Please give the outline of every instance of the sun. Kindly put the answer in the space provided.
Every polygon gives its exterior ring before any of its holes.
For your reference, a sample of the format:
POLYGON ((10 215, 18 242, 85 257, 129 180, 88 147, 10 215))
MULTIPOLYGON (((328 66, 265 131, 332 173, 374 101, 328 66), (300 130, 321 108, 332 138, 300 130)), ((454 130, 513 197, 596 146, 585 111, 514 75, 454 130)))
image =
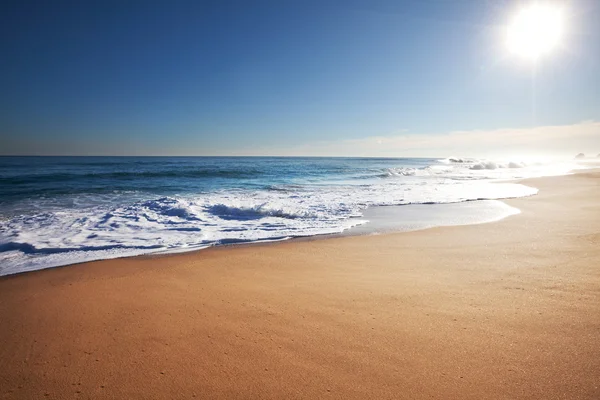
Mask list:
POLYGON ((550 53, 560 45, 564 34, 564 12, 562 8, 556 5, 540 3, 534 3, 519 10, 507 27, 506 34, 506 43, 510 52, 523 58, 535 61, 541 57, 550 53))

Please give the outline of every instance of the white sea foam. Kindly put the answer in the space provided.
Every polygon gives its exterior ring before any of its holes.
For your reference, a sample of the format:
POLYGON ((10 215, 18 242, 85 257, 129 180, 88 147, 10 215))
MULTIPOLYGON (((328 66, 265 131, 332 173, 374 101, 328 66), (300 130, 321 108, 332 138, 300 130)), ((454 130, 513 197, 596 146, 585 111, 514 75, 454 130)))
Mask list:
MULTIPOLYGON (((449 158, 436 165, 419 168, 388 168, 373 176, 353 183, 324 183, 316 185, 283 184, 269 189, 216 191, 195 195, 189 194, 140 200, 121 205, 111 203, 87 201, 86 206, 50 209, 36 214, 18 215, 0 221, 0 275, 8 274, 93 260, 160 252, 170 252, 202 248, 218 244, 286 239, 293 237, 337 233, 367 222, 362 216, 367 207, 394 205, 454 203, 476 200, 511 198, 534 195, 537 189, 514 183, 497 181, 534 176, 565 174, 574 165, 527 165, 519 161, 495 162, 484 160, 449 158)), ((80 204, 74 198, 72 204, 80 204)))

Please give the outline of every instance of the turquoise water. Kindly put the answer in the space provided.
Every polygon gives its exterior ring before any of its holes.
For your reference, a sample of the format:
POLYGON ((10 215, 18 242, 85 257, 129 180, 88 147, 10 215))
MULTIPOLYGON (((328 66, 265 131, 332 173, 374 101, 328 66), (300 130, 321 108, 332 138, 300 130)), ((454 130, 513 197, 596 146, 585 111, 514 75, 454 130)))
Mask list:
POLYGON ((497 182, 501 180, 544 174, 545 167, 511 163, 501 164, 471 160, 408 158, 286 158, 264 157, 0 157, 0 275, 91 260, 147 253, 187 250, 228 243, 263 241, 341 232, 367 222, 362 213, 369 207, 392 205, 449 203, 533 195, 537 190, 518 184, 497 182))

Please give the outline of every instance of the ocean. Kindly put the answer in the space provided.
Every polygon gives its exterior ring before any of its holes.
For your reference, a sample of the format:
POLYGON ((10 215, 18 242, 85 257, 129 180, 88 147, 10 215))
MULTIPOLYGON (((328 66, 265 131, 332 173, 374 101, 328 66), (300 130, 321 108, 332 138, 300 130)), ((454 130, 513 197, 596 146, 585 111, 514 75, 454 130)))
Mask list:
MULTIPOLYGON (((452 208, 442 214, 434 205, 475 201, 480 209, 497 209, 498 216, 514 214, 502 203, 489 200, 535 195, 537 189, 508 181, 519 178, 565 174, 576 166, 570 163, 536 164, 469 159, 403 158, 289 158, 267 157, 0 157, 0 276, 9 274, 93 260, 162 252, 176 252, 225 244, 281 240, 298 237, 349 232, 363 232, 370 219, 384 221, 387 229, 407 230, 417 227, 450 224, 476 212, 473 207, 452 208), (395 213, 393 218, 379 215, 376 211, 381 206, 401 206, 410 213, 395 213)), ((478 217, 473 217, 468 222, 478 222, 478 217)))

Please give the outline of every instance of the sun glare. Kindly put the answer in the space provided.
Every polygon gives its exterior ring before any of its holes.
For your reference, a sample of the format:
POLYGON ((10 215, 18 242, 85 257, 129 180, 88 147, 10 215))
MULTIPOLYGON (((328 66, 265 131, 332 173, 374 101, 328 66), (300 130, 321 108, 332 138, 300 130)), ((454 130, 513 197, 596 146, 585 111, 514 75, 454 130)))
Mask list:
POLYGON ((510 23, 507 28, 507 45, 510 52, 524 58, 532 60, 536 60, 550 52, 560 45, 563 36, 564 26, 564 14, 562 9, 556 5, 535 3, 519 10, 510 23))

